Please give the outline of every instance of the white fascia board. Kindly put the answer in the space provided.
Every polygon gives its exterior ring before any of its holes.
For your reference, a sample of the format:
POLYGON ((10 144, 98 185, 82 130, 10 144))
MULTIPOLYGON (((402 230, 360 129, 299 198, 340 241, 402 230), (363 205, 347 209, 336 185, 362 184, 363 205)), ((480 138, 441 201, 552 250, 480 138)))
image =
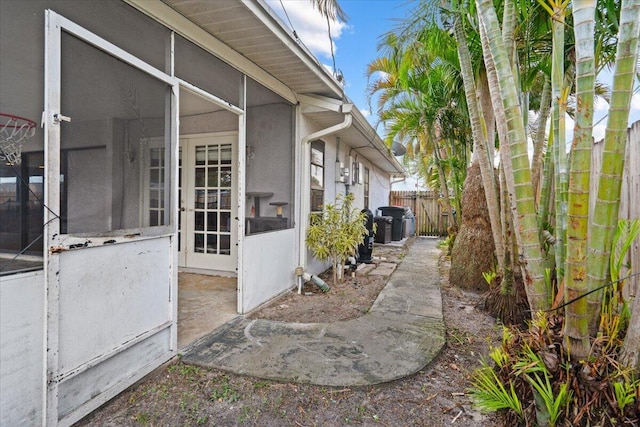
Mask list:
POLYGON ((299 94, 298 99, 301 105, 302 113, 306 113, 323 111, 342 112, 342 109, 344 102, 340 100, 316 95, 307 95, 299 94))
POLYGON ((248 59, 222 42, 206 31, 161 1, 137 0, 121 0, 145 14, 226 62, 230 65, 294 104, 298 101, 293 90, 248 59))
POLYGON ((373 147, 384 156, 388 163, 395 169, 397 174, 404 176, 406 175, 404 168, 401 164, 392 154, 384 142, 358 108, 355 108, 352 113, 354 120, 354 126, 364 137, 368 141, 370 141, 373 147))
POLYGON ((271 30, 274 35, 275 35, 297 55, 313 73, 317 75, 323 82, 329 88, 337 95, 341 96, 345 93, 343 87, 331 76, 322 64, 307 50, 297 43, 292 33, 283 25, 281 20, 263 0, 240 0, 261 22, 271 30))

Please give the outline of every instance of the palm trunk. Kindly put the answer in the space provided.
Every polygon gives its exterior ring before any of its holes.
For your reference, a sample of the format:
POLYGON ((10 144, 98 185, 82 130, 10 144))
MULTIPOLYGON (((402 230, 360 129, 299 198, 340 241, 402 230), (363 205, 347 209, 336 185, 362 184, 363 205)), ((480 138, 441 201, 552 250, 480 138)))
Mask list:
MULTIPOLYGON (((517 228, 515 185, 513 178, 513 170, 510 160, 510 156, 508 132, 505 112, 501 101, 499 84, 494 62, 490 54, 490 50, 487 35, 483 24, 479 25, 480 34, 483 50, 483 54, 489 87, 490 96, 494 107, 494 113, 496 117, 496 127, 498 131, 498 137, 500 145, 500 196, 500 205, 502 208, 501 223, 503 240, 505 247, 505 253, 510 254, 519 253, 509 249, 515 239, 517 248, 523 243, 519 240, 521 236, 517 233, 514 235, 506 231, 517 228)), ((510 260, 505 260, 505 266, 508 266, 513 272, 513 266, 510 260)))
POLYGON ((515 232, 520 234, 522 244, 520 248, 525 287, 530 306, 533 311, 543 310, 549 307, 549 301, 546 292, 542 259, 542 254, 539 241, 528 153, 527 142, 518 95, 509 61, 507 56, 492 0, 476 0, 481 21, 485 26, 489 43, 491 55, 494 61, 499 82, 509 135, 510 158, 512 166, 516 200, 518 227, 515 232))
POLYGON ((539 112, 534 139, 534 149, 532 161, 532 180, 537 203, 538 207, 540 204, 540 198, 541 176, 543 164, 542 159, 544 150, 545 134, 546 128, 551 106, 551 86, 548 76, 545 76, 545 80, 542 93, 539 112))
POLYGON ((562 282, 563 278, 565 258, 567 217, 567 183, 568 179, 566 145, 565 126, 566 103, 568 92, 563 86, 564 68, 564 49, 565 43, 564 39, 566 3, 557 2, 552 10, 548 10, 553 18, 552 22, 553 36, 551 86, 552 84, 552 109, 554 144, 554 152, 555 220, 555 236, 556 240, 555 247, 556 271, 558 283, 562 282))
MULTIPOLYGON (((601 173, 599 180, 597 196, 592 222, 589 227, 589 250, 587 258, 588 268, 588 289, 595 289, 603 285, 606 281, 613 236, 618 220, 620 197, 625 150, 627 139, 627 126, 631 99, 638 57, 638 40, 640 36, 640 2, 636 0, 623 0, 621 5, 618 41, 616 55, 616 61, 610 107, 604 142, 601 173)), ((597 330, 602 296, 602 292, 595 292, 588 297, 590 319, 589 324, 590 333, 595 334, 597 330)))
MULTIPOLYGON (((572 225, 567 229, 567 248, 565 274, 565 301, 569 301, 587 292, 586 272, 587 268, 586 261, 589 208, 590 176, 594 99, 595 65, 593 36, 595 24, 595 0, 583 0, 573 4, 576 60, 576 97, 577 103, 568 192, 568 223, 572 225)), ((564 348, 574 357, 580 359, 586 357, 590 349, 587 306, 587 298, 582 298, 565 307, 564 348)))
POLYGON ((483 185, 488 208, 492 234, 495 246, 499 273, 504 271, 504 244, 501 233, 498 198, 493 165, 493 159, 488 156, 486 136, 482 127, 482 118, 476 98, 476 86, 474 81, 470 55, 460 17, 458 17, 454 25, 462 76, 463 76, 464 87, 471 124, 475 149, 480 167, 483 185))

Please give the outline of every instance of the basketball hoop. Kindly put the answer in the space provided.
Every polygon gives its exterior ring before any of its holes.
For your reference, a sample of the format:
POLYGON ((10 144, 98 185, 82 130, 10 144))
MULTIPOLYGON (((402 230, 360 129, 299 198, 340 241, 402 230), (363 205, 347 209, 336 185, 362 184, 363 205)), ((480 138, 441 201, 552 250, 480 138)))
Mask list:
POLYGON ((24 142, 35 134, 36 123, 32 120, 10 114, 0 113, 0 161, 7 161, 9 164, 16 165, 21 163, 21 149, 24 142))

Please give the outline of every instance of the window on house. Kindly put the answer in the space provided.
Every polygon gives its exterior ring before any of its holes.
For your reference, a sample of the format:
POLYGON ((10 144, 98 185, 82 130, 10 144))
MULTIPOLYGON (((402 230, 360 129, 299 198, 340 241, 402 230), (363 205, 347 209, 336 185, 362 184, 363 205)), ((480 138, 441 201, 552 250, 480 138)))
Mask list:
POLYGON ((369 168, 364 167, 364 172, 363 182, 364 198, 364 208, 367 209, 369 208, 369 168))
POLYGON ((324 142, 320 141, 313 141, 311 144, 311 197, 310 212, 318 212, 322 210, 324 198, 324 142))

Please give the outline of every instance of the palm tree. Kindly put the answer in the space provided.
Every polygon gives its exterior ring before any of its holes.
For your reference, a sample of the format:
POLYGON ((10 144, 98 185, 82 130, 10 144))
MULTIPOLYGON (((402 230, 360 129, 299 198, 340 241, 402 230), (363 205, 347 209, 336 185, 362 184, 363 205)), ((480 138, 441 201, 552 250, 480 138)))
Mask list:
POLYGON ((513 173, 505 176, 506 180, 513 180, 514 196, 517 215, 513 218, 518 220, 516 227, 516 233, 520 238, 519 248, 524 282, 530 307, 534 311, 543 310, 550 306, 544 281, 544 270, 538 232, 533 190, 527 147, 527 142, 520 100, 511 66, 503 40, 494 6, 492 0, 477 0, 478 13, 482 24, 485 28, 491 55, 494 62, 497 76, 500 83, 500 91, 505 115, 508 134, 510 155, 507 161, 511 162, 513 173))
POLYGON ((455 77, 458 73, 452 71, 450 61, 432 56, 430 46, 434 43, 444 43, 450 45, 450 50, 454 50, 453 44, 447 39, 447 35, 437 28, 432 28, 425 31, 417 43, 404 45, 402 40, 397 34, 391 33, 387 34, 380 46, 385 55, 371 62, 368 68, 368 77, 379 76, 370 83, 369 90, 371 95, 379 94, 378 109, 381 122, 385 124, 387 131, 386 139, 389 145, 394 141, 406 143, 408 156, 419 157, 424 165, 432 158, 438 172, 440 186, 450 218, 454 217, 450 202, 452 193, 455 208, 460 211, 460 185, 464 178, 465 162, 456 161, 457 158, 465 158, 467 149, 466 133, 459 130, 467 128, 463 124, 468 120, 460 120, 460 104, 464 105, 464 101, 454 95, 460 92, 455 77))
MULTIPOLYGON (((568 221, 572 226, 567 229, 567 246, 565 276, 565 300, 568 301, 576 295, 584 294, 587 289, 586 274, 587 266, 586 262, 589 204, 591 152, 593 123, 592 119, 595 81, 595 65, 593 37, 595 22, 596 0, 584 0, 573 5, 576 63, 576 97, 578 101, 576 110, 574 139, 571 158, 570 177, 568 187, 568 221)), ((587 300, 583 298, 565 307, 565 326, 564 347, 578 357, 586 357, 590 348, 587 312, 587 300)))

